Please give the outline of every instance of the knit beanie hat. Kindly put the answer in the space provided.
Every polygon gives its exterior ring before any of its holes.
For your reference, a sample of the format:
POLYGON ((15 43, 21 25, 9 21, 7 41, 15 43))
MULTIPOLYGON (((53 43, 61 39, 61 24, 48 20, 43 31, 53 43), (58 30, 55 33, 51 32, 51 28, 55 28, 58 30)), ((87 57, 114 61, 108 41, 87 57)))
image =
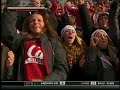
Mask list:
POLYGON ((99 29, 95 30, 92 34, 91 37, 92 39, 95 35, 96 36, 97 33, 102 32, 104 32, 108 37, 108 35, 105 31, 101 29, 99 29))
POLYGON ((75 34, 76 32, 75 38, 78 44, 81 45, 82 40, 79 36, 78 38, 76 31, 74 27, 70 25, 66 25, 61 31, 61 37, 63 37, 63 33, 64 34, 66 30, 70 30, 70 29, 75 31, 75 34))
POLYGON ((97 34, 97 33, 102 32, 103 32, 107 35, 109 42, 109 44, 113 46, 113 42, 112 41, 106 32, 102 29, 98 29, 96 30, 92 33, 91 38, 95 37, 97 34))
POLYGON ((64 34, 66 30, 74 30, 76 34, 76 31, 74 27, 70 25, 66 25, 61 31, 61 37, 63 37, 63 33, 64 34))

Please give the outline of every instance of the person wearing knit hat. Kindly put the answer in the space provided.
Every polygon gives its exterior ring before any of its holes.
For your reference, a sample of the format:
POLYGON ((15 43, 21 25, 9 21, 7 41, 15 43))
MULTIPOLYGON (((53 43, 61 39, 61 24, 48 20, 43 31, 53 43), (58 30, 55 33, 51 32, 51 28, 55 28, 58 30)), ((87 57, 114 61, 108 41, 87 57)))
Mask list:
POLYGON ((78 80, 82 80, 83 79, 82 76, 81 75, 83 74, 79 73, 77 72, 79 71, 75 71, 83 67, 84 66, 85 58, 86 45, 83 40, 79 37, 77 36, 76 31, 74 27, 70 25, 66 25, 61 31, 61 37, 63 42, 63 46, 65 49, 68 63, 69 71, 68 79, 69 81, 74 80, 74 81, 78 80), (81 77, 79 77, 80 75, 81 77))
POLYGON ((98 34, 96 33, 103 32, 106 36, 107 34, 104 30, 100 29, 98 29, 96 30, 92 33, 91 38, 92 38, 98 34))
POLYGON ((108 42, 110 45, 113 45, 112 41, 108 35, 105 31, 101 29, 98 29, 92 33, 91 37, 91 41, 90 45, 93 45, 95 48, 97 44, 99 47, 104 49, 105 48, 108 46, 108 42))
POLYGON ((116 76, 118 72, 118 68, 117 66, 118 60, 116 54, 117 56, 115 48, 112 43, 112 42, 109 37, 107 33, 103 30, 102 29, 98 29, 92 33, 91 38, 90 47, 88 48, 86 59, 84 73, 85 71, 84 75, 88 78, 85 79, 89 80, 98 81, 96 80, 105 81, 118 80, 118 77, 116 76))
POLYGON ((61 37, 63 37, 63 33, 64 34, 66 30, 70 29, 74 31, 76 34, 75 28, 74 27, 70 25, 66 25, 61 31, 61 37))

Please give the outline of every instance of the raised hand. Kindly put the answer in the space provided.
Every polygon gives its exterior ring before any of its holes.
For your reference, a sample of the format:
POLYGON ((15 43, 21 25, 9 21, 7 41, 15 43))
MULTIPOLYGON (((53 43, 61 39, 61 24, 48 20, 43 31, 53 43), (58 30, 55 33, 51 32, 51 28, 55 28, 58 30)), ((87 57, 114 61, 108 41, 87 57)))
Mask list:
POLYGON ((6 66, 8 67, 13 65, 15 58, 15 56, 13 52, 11 51, 9 51, 8 54, 8 58, 6 62, 6 66))
POLYGON ((82 56, 79 62, 79 66, 82 68, 84 66, 85 60, 85 55, 82 55, 82 56))
POLYGON ((97 43, 98 45, 99 39, 98 37, 93 37, 92 39, 91 37, 90 46, 92 47, 96 47, 97 43))

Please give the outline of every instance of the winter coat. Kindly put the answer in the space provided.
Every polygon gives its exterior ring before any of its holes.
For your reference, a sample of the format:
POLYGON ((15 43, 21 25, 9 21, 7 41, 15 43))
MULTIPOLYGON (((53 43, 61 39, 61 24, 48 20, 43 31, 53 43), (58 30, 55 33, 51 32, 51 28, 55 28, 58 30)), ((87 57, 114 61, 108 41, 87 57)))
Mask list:
MULTIPOLYGON (((7 46, 15 53, 16 53, 18 58, 16 60, 15 58, 14 67, 14 71, 16 75, 15 76, 15 80, 24 80, 24 72, 23 74, 24 69, 23 65, 25 64, 23 64, 24 58, 23 60, 24 54, 24 45, 26 38, 26 36, 21 36, 18 34, 17 34, 15 25, 16 23, 17 17, 17 13, 15 12, 4 12, 2 15, 1 25, 2 25, 1 31, 2 35, 2 42, 7 46)), ((41 40, 41 46, 46 56, 44 58, 45 62, 49 64, 47 64, 45 65, 47 69, 47 74, 49 75, 45 77, 44 80, 49 81, 60 80, 64 80, 62 81, 66 80, 67 76, 68 67, 67 63, 66 56, 65 52, 60 42, 54 38, 50 38, 43 34, 42 34, 40 38, 41 40)))

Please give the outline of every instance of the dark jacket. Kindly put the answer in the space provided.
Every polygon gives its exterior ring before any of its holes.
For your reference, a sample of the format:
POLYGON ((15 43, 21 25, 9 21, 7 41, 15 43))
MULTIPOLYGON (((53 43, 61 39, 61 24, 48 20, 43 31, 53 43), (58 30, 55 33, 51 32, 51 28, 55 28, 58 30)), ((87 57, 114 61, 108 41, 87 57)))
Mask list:
POLYGON ((79 66, 79 62, 77 61, 72 67, 70 71, 69 69, 69 72, 67 80, 70 81, 84 81, 85 79, 83 71, 84 69, 79 66))
MULTIPOLYGON (((86 55, 86 61, 84 67, 84 76, 85 78, 84 79, 88 81, 88 80, 93 81, 103 81, 103 74, 104 70, 102 62, 100 58, 100 56, 102 53, 98 51, 98 49, 93 47, 89 47, 88 50, 87 54, 86 55)), ((113 67, 113 69, 115 73, 115 80, 118 80, 117 76, 117 72, 115 62, 109 60, 113 67)), ((114 50, 113 50, 114 56, 115 54, 114 50)), ((115 49, 112 47, 110 48, 113 49, 115 49)), ((117 61, 117 57, 115 60, 117 61)))
POLYGON ((82 31, 83 29, 82 36, 84 41, 89 47, 90 41, 91 40, 89 40, 91 36, 91 34, 93 31, 93 25, 91 19, 89 15, 89 13, 85 5, 83 4, 79 6, 78 5, 78 9, 81 17, 80 17, 82 22, 81 26, 82 24, 82 31))
MULTIPOLYGON (((66 80, 68 70, 68 66, 67 65, 65 52, 60 42, 53 38, 48 38, 46 35, 42 35, 41 38, 41 45, 43 53, 46 53, 43 55, 47 55, 45 56, 44 57, 44 61, 49 64, 48 65, 47 67, 46 65, 48 76, 43 79, 47 81, 62 80, 66 80)), ((18 80, 24 80, 23 71, 24 73, 24 52, 25 38, 21 43, 21 44, 18 50, 19 50, 18 53, 19 53, 18 56, 19 54, 18 59, 20 60, 15 63, 16 64, 15 67, 18 66, 18 77, 17 75, 18 80), (19 55, 22 54, 21 56, 19 55)), ((16 72, 15 70, 14 73, 16 72)))
MULTIPOLYGON (((109 13, 109 26, 111 30, 110 29, 111 32, 109 33, 115 33, 114 36, 115 37, 111 37, 116 40, 115 46, 116 44, 118 52, 118 53, 117 57, 118 55, 119 60, 118 69, 119 67, 119 72, 118 76, 120 76, 120 0, 113 0, 113 3, 112 1, 109 13)), ((119 79, 120 81, 120 78, 119 79)))
POLYGON ((120 1, 118 0, 113 0, 113 1, 110 8, 109 15, 109 26, 110 32, 108 32, 112 34, 111 35, 113 34, 114 35, 110 37, 112 38, 111 39, 115 40, 117 42, 114 42, 115 46, 117 47, 119 51, 117 52, 119 52, 118 55, 119 57, 120 55, 120 48, 119 50, 120 46, 120 43, 119 45, 120 41, 120 1), (116 33, 114 34, 112 33, 116 33))
MULTIPOLYGON (((46 55, 44 59, 47 64, 46 65, 48 76, 43 79, 49 81, 52 80, 50 81, 57 80, 66 80, 67 76, 68 67, 66 59, 66 55, 64 50, 60 42, 57 40, 53 38, 48 38, 46 35, 42 34, 40 40, 41 38, 41 46, 42 48, 44 53, 46 53, 46 55)), ((23 73, 24 69, 23 64, 24 66, 23 61, 24 53, 23 49, 24 51, 24 45, 26 37, 27 36, 21 36, 18 34, 17 34, 16 30, 15 25, 17 18, 17 13, 15 12, 4 12, 2 15, 2 21, 1 19, 2 27, 1 31, 2 35, 2 39, 3 43, 7 46, 15 53, 17 53, 17 57, 18 57, 15 61, 15 63, 14 68, 15 66, 14 70, 16 75, 17 73, 17 80, 24 80, 24 75, 23 73)))

